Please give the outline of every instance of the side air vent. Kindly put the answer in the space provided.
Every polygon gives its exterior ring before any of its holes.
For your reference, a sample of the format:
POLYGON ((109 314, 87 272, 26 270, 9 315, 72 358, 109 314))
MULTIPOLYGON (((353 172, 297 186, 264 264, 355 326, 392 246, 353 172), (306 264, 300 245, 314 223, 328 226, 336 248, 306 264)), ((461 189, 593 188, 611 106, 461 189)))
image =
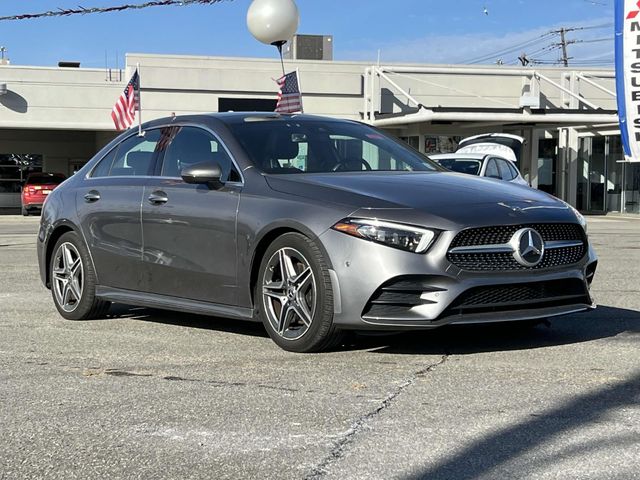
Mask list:
POLYGON ((424 293, 446 291, 443 289, 429 284, 429 279, 424 277, 416 276, 409 276, 407 277, 398 277, 382 285, 372 296, 369 300, 363 312, 363 318, 384 318, 413 320, 415 317, 411 309, 417 306, 436 303, 433 301, 422 298, 424 293))

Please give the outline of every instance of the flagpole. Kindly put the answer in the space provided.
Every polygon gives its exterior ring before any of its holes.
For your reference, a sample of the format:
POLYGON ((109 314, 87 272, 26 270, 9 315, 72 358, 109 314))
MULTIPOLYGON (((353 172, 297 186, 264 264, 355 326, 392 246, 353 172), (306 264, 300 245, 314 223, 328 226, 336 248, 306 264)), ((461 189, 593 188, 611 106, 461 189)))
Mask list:
POLYGON ((136 70, 138 74, 138 93, 137 91, 138 99, 138 117, 139 121, 138 130, 138 136, 140 137, 144 136, 142 129, 142 117, 141 94, 141 86, 140 65, 139 61, 136 65, 136 70))
POLYGON ((297 67, 296 72, 296 77, 298 85, 298 90, 300 98, 300 113, 304 114, 304 108, 303 106, 302 91, 301 87, 299 70, 297 67))
POLYGON ((286 75, 285 70, 283 58, 282 48, 283 46, 286 42, 276 42, 275 45, 279 53, 280 58, 281 62, 282 72, 284 77, 286 75))

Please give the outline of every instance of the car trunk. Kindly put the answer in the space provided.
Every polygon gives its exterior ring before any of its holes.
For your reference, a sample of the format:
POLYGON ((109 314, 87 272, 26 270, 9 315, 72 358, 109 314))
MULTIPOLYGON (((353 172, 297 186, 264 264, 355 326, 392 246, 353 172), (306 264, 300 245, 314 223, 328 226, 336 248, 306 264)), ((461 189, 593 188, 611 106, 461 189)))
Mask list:
POLYGON ((496 155, 510 160, 519 164, 521 157, 521 153, 525 138, 514 135, 494 133, 492 134, 486 134, 465 138, 459 143, 459 147, 456 153, 480 153, 490 155, 496 155))

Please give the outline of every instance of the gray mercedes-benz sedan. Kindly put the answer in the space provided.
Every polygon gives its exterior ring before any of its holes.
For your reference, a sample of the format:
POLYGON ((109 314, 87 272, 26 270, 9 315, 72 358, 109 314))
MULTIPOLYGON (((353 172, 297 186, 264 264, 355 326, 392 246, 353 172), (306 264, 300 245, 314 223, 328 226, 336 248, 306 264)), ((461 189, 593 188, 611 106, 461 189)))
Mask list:
POLYGON ((320 351, 335 345, 345 330, 394 330, 431 328, 453 323, 499 322, 542 319, 593 308, 589 288, 598 262, 588 240, 584 218, 568 204, 537 190, 494 180, 448 172, 390 135, 361 123, 313 116, 254 113, 230 113, 166 118, 143 124, 144 136, 128 130, 105 147, 76 174, 51 193, 44 205, 38 239, 38 254, 42 281, 51 290, 56 309, 67 319, 89 319, 105 315, 111 302, 263 322, 271 338, 284 349, 300 352, 320 351))

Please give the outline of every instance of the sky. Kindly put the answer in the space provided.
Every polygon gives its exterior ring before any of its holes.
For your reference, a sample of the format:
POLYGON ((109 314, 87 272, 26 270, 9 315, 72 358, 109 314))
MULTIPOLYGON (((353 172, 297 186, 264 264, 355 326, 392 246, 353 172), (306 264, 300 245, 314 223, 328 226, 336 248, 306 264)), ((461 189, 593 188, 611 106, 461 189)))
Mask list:
MULTIPOLYGON (((559 36, 547 33, 561 28, 580 28, 567 33, 569 54, 573 65, 611 65, 613 61, 613 0, 296 0, 300 11, 299 33, 334 35, 334 59, 376 62, 379 54, 382 62, 446 63, 493 63, 516 64, 522 52, 533 61, 556 62, 561 54, 553 44, 559 42, 559 36)), ((224 0, 217 4, 204 6, 154 7, 143 10, 56 18, 0 22, 0 45, 7 49, 6 55, 14 65, 55 66, 60 60, 81 62, 82 67, 123 67, 125 53, 140 53, 259 57, 273 58, 277 54, 273 47, 261 44, 251 36, 246 26, 246 12, 252 0, 224 0)), ((0 16, 69 8, 120 5, 127 3, 141 3, 145 0, 0 0, 0 16)))

